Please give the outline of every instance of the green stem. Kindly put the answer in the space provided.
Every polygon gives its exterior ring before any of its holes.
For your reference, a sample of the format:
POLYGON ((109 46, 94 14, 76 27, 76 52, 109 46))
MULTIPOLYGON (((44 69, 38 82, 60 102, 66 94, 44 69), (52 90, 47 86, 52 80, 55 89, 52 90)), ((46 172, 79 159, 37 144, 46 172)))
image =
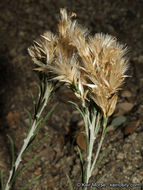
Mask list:
POLYGON ((44 109, 47 104, 48 101, 51 93, 53 89, 52 88, 48 83, 47 83, 44 95, 42 99, 43 104, 42 105, 41 109, 37 111, 37 113, 30 130, 27 136, 24 140, 23 146, 22 147, 14 164, 14 166, 10 172, 9 177, 8 179, 4 190, 9 190, 10 188, 12 179, 19 166, 19 164, 20 164, 22 160, 22 156, 28 145, 36 130, 37 129, 39 120, 44 109))
MULTIPOLYGON (((85 178, 84 183, 86 183, 86 185, 89 181, 89 177, 90 178, 92 174, 91 172, 92 160, 92 156, 94 144, 96 138, 95 135, 94 131, 95 131, 96 116, 96 112, 94 109, 92 114, 88 109, 87 107, 87 111, 85 115, 86 119, 85 125, 86 127, 85 126, 86 132, 85 130, 86 134, 86 137, 88 134, 88 138, 86 139, 87 143, 87 148, 88 146, 86 153, 87 156, 85 172, 85 178), (90 117, 91 115, 91 119, 90 117)), ((82 188, 85 190, 88 188, 86 187, 82 188)))
MULTIPOLYGON (((84 183, 88 184, 90 177, 91 177, 96 163, 101 149, 102 144, 106 134, 106 130, 108 118, 107 117, 103 117, 103 129, 100 141, 98 147, 95 157, 93 161, 93 163, 92 164, 92 159, 94 143, 97 137, 98 131, 99 133, 100 123, 100 114, 98 114, 96 120, 95 118, 95 112, 93 112, 94 114, 86 115, 86 117, 88 117, 88 125, 87 124, 87 123, 85 123, 86 127, 87 125, 88 127, 89 133, 89 138, 87 143, 89 146, 88 145, 87 156, 87 160, 85 174, 85 179, 84 183), (91 115, 91 119, 89 116, 91 115)), ((87 190, 87 187, 82 188, 85 190, 87 190)))
POLYGON ((95 158, 92 165, 91 170, 92 173, 93 171, 98 158, 101 148, 102 144, 106 134, 106 130, 108 118, 106 117, 104 117, 103 120, 103 129, 100 141, 98 147, 95 157, 95 158))

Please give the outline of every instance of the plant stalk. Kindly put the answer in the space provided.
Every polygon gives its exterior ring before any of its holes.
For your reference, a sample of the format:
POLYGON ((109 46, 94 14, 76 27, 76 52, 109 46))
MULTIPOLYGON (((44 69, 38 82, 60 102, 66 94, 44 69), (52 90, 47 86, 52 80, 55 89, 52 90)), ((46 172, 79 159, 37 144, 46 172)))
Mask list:
MULTIPOLYGON (((100 121, 99 118, 99 113, 96 117, 94 112, 93 112, 94 114, 91 114, 91 118, 90 119, 90 114, 86 114, 85 117, 89 119, 85 120, 83 121, 87 121, 88 120, 88 125, 89 135, 88 133, 89 141, 86 143, 90 146, 88 146, 87 155, 87 160, 85 174, 85 179, 84 183, 87 184, 88 184, 90 177, 91 177, 95 167, 95 165, 97 161, 101 148, 106 132, 106 130, 108 118, 106 117, 103 118, 103 129, 100 141, 98 145, 98 148, 95 157, 92 162, 93 149, 95 140, 96 140, 99 129, 99 125, 98 127, 100 121)), ((82 189, 87 190, 87 188, 86 186, 82 189)), ((85 126, 87 126, 87 123, 85 123, 85 126)), ((87 134, 87 129, 86 132, 87 134)))
POLYGON ((42 105, 41 109, 38 110, 35 118, 33 121, 33 123, 29 132, 27 136, 24 140, 23 146, 22 147, 14 164, 14 165, 11 170, 9 174, 9 176, 4 190, 9 190, 11 186, 11 184, 10 184, 12 180, 13 176, 16 172, 22 160, 22 156, 28 145, 36 130, 38 126, 38 123, 42 113, 43 113, 43 111, 47 104, 52 91, 53 90, 51 86, 50 87, 48 83, 47 82, 43 98, 42 99, 43 104, 42 105))
MULTIPOLYGON (((84 119, 85 125, 85 132, 87 137, 88 135, 88 138, 86 138, 87 149, 86 152, 87 157, 86 164, 84 180, 84 183, 88 184, 89 178, 91 177, 92 173, 91 174, 92 159, 92 155, 95 139, 96 139, 94 131, 95 131, 96 116, 96 112, 94 112, 94 109, 92 114, 89 110, 89 109, 88 107, 85 113, 84 119)), ((88 188, 86 187, 82 188, 85 190, 88 188)))
POLYGON ((95 158, 92 165, 91 170, 92 173, 93 171, 98 158, 102 145, 104 139, 106 134, 106 130, 107 124, 108 119, 106 118, 104 118, 103 125, 103 129, 102 134, 98 147, 95 157, 95 158))

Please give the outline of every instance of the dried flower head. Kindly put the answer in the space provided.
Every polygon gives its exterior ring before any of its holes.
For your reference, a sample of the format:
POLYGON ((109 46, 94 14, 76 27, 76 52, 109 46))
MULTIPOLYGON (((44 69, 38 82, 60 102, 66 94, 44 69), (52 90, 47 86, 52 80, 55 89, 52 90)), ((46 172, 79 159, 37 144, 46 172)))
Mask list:
POLYGON ((126 47, 118 43, 116 38, 109 35, 102 34, 98 34, 98 33, 93 36, 88 35, 87 29, 80 26, 76 21, 71 19, 77 15, 75 13, 67 14, 67 12, 64 8, 60 10, 61 15, 61 19, 58 25, 58 36, 56 36, 50 32, 46 32, 37 43, 36 41, 33 46, 29 48, 29 52, 34 62, 39 67, 35 70, 46 72, 51 72, 53 75, 52 80, 57 80, 65 83, 71 85, 72 89, 74 88, 76 95, 84 100, 91 99, 100 107, 104 115, 109 116, 114 112, 116 106, 117 98, 117 92, 120 88, 123 83, 125 77, 126 77, 125 73, 128 67, 126 55, 127 49, 126 47))
POLYGON ((54 74, 56 74, 56 77, 53 77, 53 80, 58 80, 62 82, 66 82, 65 83, 73 85, 78 83, 79 74, 78 63, 76 58, 73 54, 73 57, 70 58, 66 57, 62 56, 64 55, 59 55, 53 64, 49 67, 54 74))
POLYGON ((109 35, 100 34, 96 34, 94 37, 90 37, 88 42, 90 51, 89 55, 88 55, 92 61, 90 62, 87 61, 84 65, 82 69, 84 72, 84 85, 88 86, 90 89, 90 95, 91 97, 102 110, 104 114, 110 116, 113 112, 115 108, 117 100, 117 96, 116 94, 117 92, 120 88, 126 76, 125 73, 127 70, 128 66, 127 62, 128 62, 127 58, 125 57, 127 50, 124 46, 119 44, 116 39, 109 35))
POLYGON ((54 58, 54 54, 56 45, 58 41, 57 36, 56 37, 53 33, 49 32, 45 32, 47 33, 44 33, 38 41, 34 41, 34 45, 29 48, 28 47, 28 51, 30 55, 31 56, 34 63, 38 66, 40 66, 34 70, 42 71, 45 71, 46 67, 47 68, 46 66, 51 64, 54 58))

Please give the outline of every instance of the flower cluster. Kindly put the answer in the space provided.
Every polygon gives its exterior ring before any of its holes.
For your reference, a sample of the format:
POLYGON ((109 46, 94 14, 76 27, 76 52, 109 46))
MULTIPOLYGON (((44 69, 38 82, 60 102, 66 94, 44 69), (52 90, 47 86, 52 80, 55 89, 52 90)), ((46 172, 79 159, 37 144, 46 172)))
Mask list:
POLYGON ((94 36, 90 36, 87 29, 86 29, 81 26, 72 18, 76 16, 76 13, 67 14, 67 12, 64 8, 60 10, 61 16, 58 26, 58 35, 55 35, 50 32, 47 32, 42 35, 40 40, 34 43, 34 45, 28 49, 31 56, 35 64, 38 66, 35 70, 53 74, 52 75, 52 80, 57 80, 65 83, 69 85, 74 91, 78 97, 85 101, 92 99, 101 109, 104 115, 109 116, 112 114, 115 109, 116 104, 117 100, 117 92, 122 84, 126 76, 125 73, 128 67, 128 60, 126 56, 127 49, 125 46, 118 43, 116 38, 111 36, 100 33, 95 34, 94 36))

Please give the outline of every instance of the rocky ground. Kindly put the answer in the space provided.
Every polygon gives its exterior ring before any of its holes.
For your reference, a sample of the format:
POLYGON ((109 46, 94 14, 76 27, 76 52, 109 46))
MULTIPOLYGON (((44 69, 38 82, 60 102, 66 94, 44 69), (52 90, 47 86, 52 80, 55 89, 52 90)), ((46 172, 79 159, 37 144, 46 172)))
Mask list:
MULTIPOLYGON (((143 181, 143 90, 143 50, 142 46, 143 42, 143 0, 107 0, 87 0, 89 1, 81 0, 52 0, 42 0, 38 1, 34 0, 20 0, 16 1, 12 0, 1 0, 0 5, 0 148, 0 168, 4 174, 4 181, 6 180, 10 166, 10 147, 7 135, 9 135, 14 139, 16 154, 19 151, 26 133, 28 118, 26 114, 25 109, 32 111, 32 106, 31 99, 28 94, 30 90, 37 96, 37 89, 36 84, 38 81, 38 77, 32 70, 32 62, 27 52, 27 48, 31 45, 34 39, 47 30, 56 31, 58 21, 59 9, 64 7, 71 11, 77 12, 77 18, 79 23, 85 26, 90 30, 92 34, 99 32, 107 33, 116 36, 121 42, 126 43, 129 48, 130 66, 128 74, 132 76, 127 79, 122 91, 119 96, 118 108, 112 119, 122 115, 126 120, 123 124, 118 127, 111 125, 103 145, 103 150, 110 146, 114 149, 102 162, 95 174, 92 180, 93 184, 102 174, 107 174, 103 181, 104 184, 123 183, 132 184, 135 186, 122 189, 132 189, 141 190, 143 181)), ((41 130, 37 139, 47 136, 46 140, 42 143, 38 145, 24 157, 23 164, 38 152, 39 156, 34 164, 19 177, 11 190, 19 190, 34 176, 41 174, 41 177, 28 189, 41 190, 56 190, 69 189, 67 182, 66 173, 70 175, 74 184, 75 189, 81 189, 75 185, 79 182, 80 170, 79 158, 76 151, 76 144, 83 146, 82 140, 77 141, 78 131, 75 130, 83 125, 82 119, 77 111, 68 103, 68 99, 78 102, 68 89, 62 88, 49 104, 47 112, 55 102, 59 103, 57 107, 46 124, 41 130), (71 131, 76 131, 76 135, 71 131)), ((120 187, 115 188, 107 186, 101 189, 121 189, 120 187)))

